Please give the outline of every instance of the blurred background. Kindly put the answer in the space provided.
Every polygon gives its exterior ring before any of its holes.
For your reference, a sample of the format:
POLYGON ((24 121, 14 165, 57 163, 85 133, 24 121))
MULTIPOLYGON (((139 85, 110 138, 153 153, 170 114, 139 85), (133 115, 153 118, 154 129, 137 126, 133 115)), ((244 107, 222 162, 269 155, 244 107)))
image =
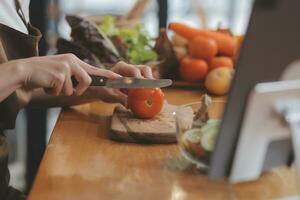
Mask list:
MULTIPOLYGON (((147 0, 77 0, 31 0, 30 11, 30 17, 32 24, 38 27, 42 32, 44 36, 41 42, 40 51, 41 55, 51 54, 55 53, 56 38, 61 37, 68 39, 70 34, 70 29, 65 20, 66 14, 79 14, 83 16, 116 15, 126 15, 138 1, 146 2, 145 10, 141 16, 141 20, 153 39, 158 35, 160 27, 166 27, 169 22, 176 21, 183 22, 198 27, 210 28, 215 29, 218 27, 225 28, 230 28, 234 34, 244 34, 246 30, 251 10, 253 0, 147 0)), ((10 147, 10 162, 9 166, 11 173, 11 185, 25 192, 29 190, 33 181, 47 143, 50 137, 59 113, 60 107, 53 109, 29 109, 22 111, 19 115, 17 120, 16 129, 11 131, 8 135, 10 147)))

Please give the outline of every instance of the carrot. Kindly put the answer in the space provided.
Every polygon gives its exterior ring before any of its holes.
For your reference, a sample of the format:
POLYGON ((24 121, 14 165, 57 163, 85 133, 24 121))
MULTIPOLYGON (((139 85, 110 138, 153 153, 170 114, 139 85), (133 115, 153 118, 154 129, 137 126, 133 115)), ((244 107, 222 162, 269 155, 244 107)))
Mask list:
POLYGON ((235 53, 237 47, 236 40, 232 37, 223 33, 195 28, 181 23, 174 22, 169 24, 169 29, 173 30, 176 33, 184 37, 190 41, 197 36, 201 36, 210 38, 216 41, 217 45, 218 45, 219 53, 226 56, 233 56, 235 53))
POLYGON ((181 23, 175 22, 173 22, 169 24, 169 29, 173 30, 173 31, 181 36, 182 36, 187 39, 190 40, 191 40, 195 37, 199 35, 199 29, 193 28, 187 25, 181 23))

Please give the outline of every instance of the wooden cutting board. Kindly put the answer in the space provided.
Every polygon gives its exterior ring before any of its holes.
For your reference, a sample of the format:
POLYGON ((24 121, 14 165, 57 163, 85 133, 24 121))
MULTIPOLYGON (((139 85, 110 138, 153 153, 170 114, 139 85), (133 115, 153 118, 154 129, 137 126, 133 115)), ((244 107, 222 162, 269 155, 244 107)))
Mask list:
POLYGON ((145 143, 155 143, 159 144, 166 143, 176 143, 176 127, 175 120, 172 114, 176 106, 168 104, 165 104, 160 114, 152 119, 139 119, 135 118, 131 112, 125 109, 117 106, 113 113, 111 125, 110 138, 115 140, 124 142, 145 143))

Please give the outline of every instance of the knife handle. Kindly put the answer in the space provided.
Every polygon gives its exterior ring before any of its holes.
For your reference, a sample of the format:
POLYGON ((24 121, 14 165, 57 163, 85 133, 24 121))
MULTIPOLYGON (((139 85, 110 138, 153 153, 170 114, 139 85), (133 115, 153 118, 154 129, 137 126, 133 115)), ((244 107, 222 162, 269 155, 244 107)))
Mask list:
MULTIPOLYGON (((89 85, 92 86, 105 86, 107 82, 108 79, 106 77, 100 76, 90 75, 90 76, 92 80, 91 84, 89 85)), ((72 76, 71 79, 73 86, 74 87, 75 87, 80 83, 76 80, 75 76, 72 76)))

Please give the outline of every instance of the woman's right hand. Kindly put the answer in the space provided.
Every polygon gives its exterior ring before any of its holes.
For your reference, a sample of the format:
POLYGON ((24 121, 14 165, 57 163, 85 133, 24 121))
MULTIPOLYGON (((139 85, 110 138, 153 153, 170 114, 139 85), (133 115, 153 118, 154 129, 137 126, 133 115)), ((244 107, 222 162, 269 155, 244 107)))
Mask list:
POLYGON ((93 75, 104 76, 110 79, 115 79, 121 76, 111 71, 99 69, 85 63, 72 54, 63 54, 61 55, 39 57, 35 57, 23 59, 12 61, 21 73, 21 79, 23 87, 27 89, 44 88, 46 92, 55 95, 64 95, 69 96, 73 94, 79 95, 83 94, 90 84, 91 83, 91 79, 89 75, 93 75), (74 89, 73 84, 72 86, 71 76, 74 76, 79 83, 74 89))

